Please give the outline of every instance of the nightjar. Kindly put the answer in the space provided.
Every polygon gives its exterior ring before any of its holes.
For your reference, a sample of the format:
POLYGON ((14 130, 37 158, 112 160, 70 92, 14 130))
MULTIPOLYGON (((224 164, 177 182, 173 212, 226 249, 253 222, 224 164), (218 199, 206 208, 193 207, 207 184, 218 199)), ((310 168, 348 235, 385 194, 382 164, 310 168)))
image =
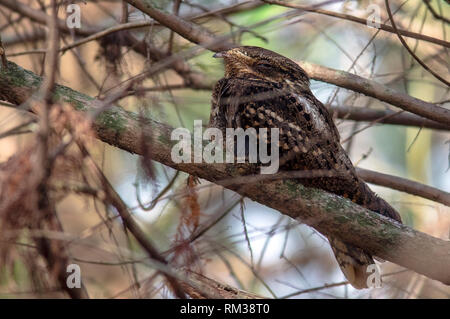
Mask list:
MULTIPOLYGON (((279 128, 279 144, 280 170, 327 170, 340 173, 328 177, 302 178, 296 180, 307 187, 319 188, 347 198, 368 209, 401 222, 400 216, 387 202, 380 198, 358 177, 350 160, 341 145, 338 131, 328 111, 318 99, 311 92, 309 78, 305 71, 291 60, 274 52, 259 47, 243 46, 216 53, 213 57, 225 59, 225 77, 219 80, 213 92, 212 106, 209 126, 221 129, 225 135, 225 128, 279 128)), ((367 266, 374 263, 371 255, 350 243, 345 243, 338 239, 328 236, 330 244, 340 267, 346 277, 355 288, 361 289, 367 287, 367 266)))

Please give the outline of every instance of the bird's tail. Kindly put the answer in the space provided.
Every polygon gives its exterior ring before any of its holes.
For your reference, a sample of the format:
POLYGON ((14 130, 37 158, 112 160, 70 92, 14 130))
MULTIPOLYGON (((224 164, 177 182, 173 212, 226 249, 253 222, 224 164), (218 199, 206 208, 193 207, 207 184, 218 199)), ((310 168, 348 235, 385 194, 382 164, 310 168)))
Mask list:
MULTIPOLYGON (((372 272, 367 270, 368 265, 374 264, 374 260, 370 254, 359 248, 333 237, 328 237, 328 239, 337 261, 343 273, 352 286, 358 289, 368 288, 368 278, 372 272)), ((401 222, 401 218, 397 211, 393 208, 385 201, 370 190, 370 188, 361 180, 357 191, 350 197, 353 201, 366 208, 375 212, 391 218, 397 221, 401 222)))
POLYGON ((351 197, 353 201, 362 206, 372 211, 393 219, 401 223, 401 218, 398 212, 384 200, 376 195, 368 186, 363 180, 359 180, 359 186, 356 192, 351 197))
POLYGON ((368 278, 370 274, 367 270, 368 266, 375 263, 372 256, 361 249, 352 245, 345 243, 334 237, 329 236, 328 239, 337 261, 342 271, 349 282, 354 288, 359 289, 368 288, 368 278))

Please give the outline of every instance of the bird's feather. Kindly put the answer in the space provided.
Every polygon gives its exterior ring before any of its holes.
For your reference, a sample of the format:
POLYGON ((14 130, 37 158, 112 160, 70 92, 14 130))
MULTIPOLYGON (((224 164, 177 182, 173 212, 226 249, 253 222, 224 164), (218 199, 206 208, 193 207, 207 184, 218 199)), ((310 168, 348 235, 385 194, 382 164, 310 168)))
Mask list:
MULTIPOLYGON (((279 140, 280 170, 310 170, 319 169, 331 171, 329 176, 297 179, 298 182, 308 187, 316 187, 350 199, 354 202, 371 210, 401 222, 400 216, 387 202, 375 195, 365 183, 357 176, 354 168, 345 151, 340 144, 338 131, 328 111, 309 89, 309 80, 305 72, 291 60, 271 51, 254 47, 242 47, 233 49, 225 54, 226 76, 218 82, 213 93, 210 126, 222 129, 225 135, 225 128, 278 128, 280 133, 279 140), (264 60, 264 68, 259 67, 259 60, 264 60)), ((374 263, 371 255, 354 245, 345 243, 335 237, 328 237, 337 260, 344 274, 355 288, 367 288, 367 266, 374 263)))

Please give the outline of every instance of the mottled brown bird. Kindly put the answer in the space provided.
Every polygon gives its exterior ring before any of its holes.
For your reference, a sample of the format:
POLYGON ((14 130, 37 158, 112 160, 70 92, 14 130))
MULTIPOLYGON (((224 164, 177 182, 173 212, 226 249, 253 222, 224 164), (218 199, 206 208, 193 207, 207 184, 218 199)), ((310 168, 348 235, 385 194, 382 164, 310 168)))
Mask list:
MULTIPOLYGON (((401 222, 400 216, 387 202, 376 196, 356 174, 354 167, 341 145, 338 131, 328 111, 318 99, 311 92, 309 78, 305 71, 291 60, 274 52, 258 47, 242 46, 214 54, 215 58, 223 58, 225 63, 225 77, 218 81, 213 92, 210 126, 221 129, 224 133, 226 128, 279 128, 280 135, 279 140, 280 170, 328 170, 341 173, 325 177, 298 179, 305 186, 319 188, 350 199, 354 202, 373 211, 401 222)), ((339 265, 349 282, 356 288, 367 288, 367 266, 374 263, 372 256, 359 248, 329 236, 328 238, 339 265)))

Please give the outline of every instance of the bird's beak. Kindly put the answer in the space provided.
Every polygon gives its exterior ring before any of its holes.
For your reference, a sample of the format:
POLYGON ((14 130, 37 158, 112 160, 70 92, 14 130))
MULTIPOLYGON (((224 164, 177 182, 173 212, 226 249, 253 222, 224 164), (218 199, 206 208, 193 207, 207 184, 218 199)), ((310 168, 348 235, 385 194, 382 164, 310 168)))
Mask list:
POLYGON ((224 58, 230 55, 227 54, 227 51, 223 51, 215 53, 212 57, 215 58, 224 58))

